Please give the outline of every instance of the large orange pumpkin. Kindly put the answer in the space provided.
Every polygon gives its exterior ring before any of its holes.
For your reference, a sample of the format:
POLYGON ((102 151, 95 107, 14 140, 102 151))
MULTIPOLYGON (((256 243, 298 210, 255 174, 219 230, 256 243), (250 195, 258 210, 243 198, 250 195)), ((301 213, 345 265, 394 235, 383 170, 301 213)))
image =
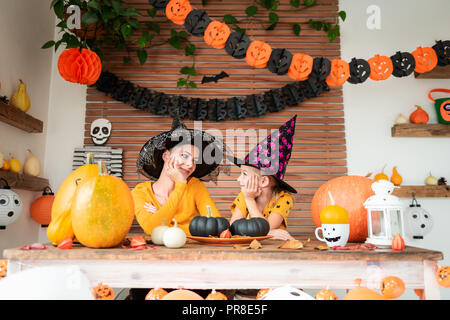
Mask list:
POLYGON ((96 53, 88 49, 71 48, 63 51, 58 59, 58 70, 63 79, 70 82, 89 85, 94 84, 100 76, 102 68, 101 60, 96 53))
POLYGON ((93 154, 91 154, 87 161, 89 163, 78 168, 69 175, 63 182, 54 199, 51 211, 51 220, 47 230, 47 235, 49 239, 53 244, 57 245, 66 238, 73 238, 74 234, 72 226, 72 218, 71 214, 72 202, 78 184, 87 179, 94 176, 98 176, 98 166, 93 163, 93 154))
POLYGON ((100 175, 89 178, 79 184, 74 197, 71 210, 73 231, 78 241, 85 246, 93 248, 107 248, 116 246, 120 244, 126 236, 132 224, 134 217, 134 201, 130 190, 127 184, 121 179, 117 177, 108 175, 105 164, 102 162, 99 171, 100 175))
POLYGON ((162 300, 204 300, 200 295, 190 290, 183 289, 179 289, 170 292, 161 299, 162 300))
POLYGON ((358 286, 347 293, 342 300, 386 300, 383 295, 382 295, 377 292, 366 287, 364 287, 358 286))
POLYGON ((370 187, 374 181, 368 178, 360 176, 343 176, 332 179, 325 183, 315 192, 311 205, 311 212, 313 220, 317 227, 321 226, 320 213, 326 206, 331 205, 331 201, 329 197, 328 192, 332 194, 336 205, 340 206, 346 209, 349 215, 350 232, 348 242, 361 242, 365 241, 368 235, 367 220, 367 211, 362 204, 371 196, 375 194, 370 187))

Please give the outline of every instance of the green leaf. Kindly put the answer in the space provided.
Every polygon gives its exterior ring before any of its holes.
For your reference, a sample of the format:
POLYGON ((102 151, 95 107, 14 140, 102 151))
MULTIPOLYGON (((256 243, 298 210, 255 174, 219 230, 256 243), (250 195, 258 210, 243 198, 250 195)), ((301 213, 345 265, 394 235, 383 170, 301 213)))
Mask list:
POLYGON ((338 13, 340 17, 342 20, 343 21, 347 20, 346 19, 346 12, 344 11, 339 11, 339 13, 338 13))
POLYGON ((241 32, 239 33, 245 34, 246 33, 246 29, 242 28, 241 28, 238 26, 236 26, 235 31, 237 32, 241 32))
POLYGON ((258 9, 258 7, 254 6, 250 6, 246 8, 245 12, 248 17, 252 17, 253 16, 257 13, 258 9))
POLYGON ((88 7, 95 9, 98 11, 101 11, 101 7, 97 0, 90 0, 87 4, 88 7))
POLYGON ((117 15, 114 11, 109 8, 105 8, 102 12, 101 14, 101 18, 104 23, 106 24, 109 20, 114 19, 117 15))
POLYGON ((142 65, 146 62, 147 58, 147 51, 144 49, 139 49, 141 50, 137 50, 137 54, 140 64, 142 65))
POLYGON ((230 14, 226 14, 225 16, 224 14, 224 22, 228 24, 236 24, 238 21, 234 16, 230 14))
POLYGON ((84 26, 88 26, 90 25, 98 22, 98 18, 97 14, 93 11, 88 11, 82 15, 81 20, 81 21, 84 26))
POLYGON ((59 27, 63 29, 67 28, 67 21, 61 20, 57 25, 57 27, 59 27))
POLYGON ((77 48, 81 46, 82 45, 78 38, 76 36, 72 35, 71 34, 67 41, 67 48, 77 48))
POLYGON ((123 63, 126 64, 130 62, 131 60, 131 58, 127 56, 123 57, 123 63))
POLYGON ((152 21, 148 21, 150 22, 147 22, 148 27, 157 33, 159 36, 160 32, 160 25, 156 22, 152 21))
POLYGON ((175 29, 171 29, 170 31, 171 33, 171 37, 177 37, 178 35, 177 31, 175 29))
POLYGON ((186 85, 187 81, 185 78, 179 78, 177 81, 177 87, 182 87, 186 85))
POLYGON ((121 13, 125 10, 121 7, 121 4, 119 0, 112 0, 111 4, 114 10, 117 14, 123 14, 121 13))
POLYGON ((330 42, 333 42, 340 34, 339 27, 337 24, 336 27, 334 29, 330 29, 328 32, 328 38, 330 42))
POLYGON ((136 9, 132 8, 127 8, 122 14, 122 15, 131 17, 133 16, 137 16, 141 17, 142 16, 136 9))
POLYGON ((156 16, 157 10, 155 7, 151 9, 147 9, 147 12, 150 17, 154 18, 156 16))
POLYGON ((191 81, 187 84, 192 88, 197 88, 197 86, 195 82, 191 81))
POLYGON ((62 20, 63 19, 64 9, 64 2, 62 1, 58 2, 56 2, 53 7, 55 13, 58 18, 62 20))
POLYGON ((274 12, 270 12, 269 15, 269 21, 270 21, 272 25, 277 23, 279 21, 279 17, 278 14, 277 14, 274 12))
POLYGON ((300 35, 301 27, 299 24, 294 24, 293 27, 293 31, 296 36, 299 36, 300 35))
POLYGON ((194 67, 191 67, 185 66, 180 69, 180 73, 183 74, 195 76, 196 75, 196 71, 194 67))
POLYGON ((277 10, 279 3, 279 1, 273 1, 271 6, 270 9, 273 10, 277 10))
POLYGON ((328 22, 327 22, 323 24, 323 31, 328 32, 331 28, 331 24, 328 22))
POLYGON ((178 37, 183 38, 181 39, 185 39, 189 37, 189 34, 185 31, 183 30, 178 33, 178 37))
POLYGON ((180 49, 181 47, 181 43, 179 37, 172 37, 168 39, 168 43, 173 47, 177 49, 180 49))
POLYGON ((316 5, 316 0, 304 0, 304 5, 307 7, 311 7, 315 5, 316 5))
POLYGON ((300 0, 290 0, 290 5, 295 8, 299 8, 300 4, 300 0))
POLYGON ((275 23, 276 24, 272 24, 265 28, 265 30, 274 30, 277 24, 275 23))
POLYGON ((120 29, 120 31, 123 37, 126 38, 132 35, 133 31, 131 26, 128 24, 123 24, 120 29))
POLYGON ((128 22, 132 28, 137 29, 135 30, 140 29, 140 23, 137 19, 133 18, 130 18, 128 21, 128 22))
POLYGON ((53 8, 56 3, 59 2, 65 2, 62 0, 52 0, 51 5, 50 3, 50 8, 53 8))
POLYGON ((40 48, 42 49, 46 49, 51 47, 55 45, 55 41, 51 40, 47 42, 40 48))
POLYGON ((185 47, 185 55, 188 56, 194 55, 196 48, 197 47, 193 44, 190 44, 185 47))

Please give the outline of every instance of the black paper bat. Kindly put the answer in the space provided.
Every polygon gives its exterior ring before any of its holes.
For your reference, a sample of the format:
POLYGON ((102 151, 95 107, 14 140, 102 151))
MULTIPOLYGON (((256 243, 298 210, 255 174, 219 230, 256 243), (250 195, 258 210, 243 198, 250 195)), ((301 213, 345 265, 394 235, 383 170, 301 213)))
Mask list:
POLYGON ((204 76, 201 83, 204 84, 202 83, 216 82, 217 84, 218 80, 219 80, 223 78, 229 77, 229 76, 226 72, 222 71, 220 74, 212 76, 204 76))

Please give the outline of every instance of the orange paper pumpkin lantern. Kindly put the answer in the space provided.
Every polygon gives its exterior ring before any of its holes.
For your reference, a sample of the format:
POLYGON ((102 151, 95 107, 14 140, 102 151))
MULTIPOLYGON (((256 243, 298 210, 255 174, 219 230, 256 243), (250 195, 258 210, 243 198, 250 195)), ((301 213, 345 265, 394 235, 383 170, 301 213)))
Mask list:
POLYGON ((438 62, 438 57, 434 49, 430 47, 421 47, 419 46, 412 53, 416 62, 415 72, 420 73, 428 72, 432 70, 437 66, 438 62))
POLYGON ((392 250, 397 251, 402 251, 404 248, 405 250, 405 243, 403 239, 399 233, 396 233, 392 241, 392 250))
POLYGON ((247 50, 246 57, 246 62, 251 66, 258 68, 265 68, 270 58, 272 50, 269 44, 263 41, 252 41, 247 50))
POLYGON ((389 78, 393 72, 393 64, 391 59, 387 56, 382 56, 378 54, 368 60, 368 62, 370 66, 371 72, 369 77, 373 80, 376 81, 385 80, 389 78))
POLYGON ((222 293, 217 291, 214 289, 213 289, 210 294, 209 293, 205 300, 228 300, 226 296, 222 293))
POLYGON ((450 288, 450 266, 443 266, 439 268, 436 274, 436 279, 438 283, 441 287, 448 288, 450 288))
POLYGON ((168 294, 169 293, 165 290, 161 288, 152 288, 147 294, 145 298, 145 300, 161 300, 164 296, 168 294))
POLYGON ((401 278, 393 276, 388 276, 383 279, 381 283, 380 290, 383 295, 386 299, 395 299, 399 297, 404 293, 405 289, 405 284, 401 278))
POLYGON ((329 75, 326 79, 327 84, 330 86, 342 86, 347 80, 350 76, 350 68, 349 63, 345 61, 340 59, 335 58, 337 59, 333 59, 331 66, 331 71, 329 75))
POLYGON ((204 41, 209 45, 216 49, 220 49, 224 48, 227 40, 231 33, 230 29, 227 24, 217 21, 212 21, 208 26, 205 31, 204 36, 204 41))
POLYGON ((58 60, 58 70, 63 79, 70 82, 89 85, 94 84, 100 76, 102 68, 101 60, 96 53, 87 49, 71 48, 63 51, 58 60))
POLYGON ((302 81, 306 80, 311 73, 313 68, 313 59, 311 56, 304 54, 299 53, 301 54, 294 54, 288 71, 288 75, 293 79, 297 81, 302 81))
POLYGON ((35 200, 32 204, 30 208, 30 213, 32 218, 43 227, 49 226, 51 219, 51 213, 52 207, 55 197, 50 187, 46 187, 43 191, 42 196, 35 200))
POLYGON ((179 289, 170 292, 161 299, 162 300, 204 300, 200 295, 192 291, 184 289, 179 289))
POLYGON ((100 282, 97 286, 93 288, 93 293, 95 300, 113 300, 114 296, 114 291, 110 286, 106 285, 105 285, 100 282))
POLYGON ((328 289, 322 289, 324 290, 320 290, 315 296, 315 299, 318 300, 338 300, 338 298, 335 293, 331 291, 328 289))
POLYGON ((184 24, 185 20, 187 16, 193 9, 188 0, 170 0, 167 5, 165 11, 167 18, 173 22, 174 23, 180 25, 184 24))

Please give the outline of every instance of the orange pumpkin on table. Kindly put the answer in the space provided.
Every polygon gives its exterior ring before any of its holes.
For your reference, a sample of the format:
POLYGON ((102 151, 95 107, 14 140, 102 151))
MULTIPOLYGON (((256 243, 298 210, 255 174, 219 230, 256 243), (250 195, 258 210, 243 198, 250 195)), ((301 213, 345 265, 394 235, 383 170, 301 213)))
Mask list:
POLYGON ((61 77, 67 81, 80 84, 91 85, 95 83, 100 76, 102 69, 102 64, 98 55, 89 49, 71 48, 63 51, 59 56, 57 65, 61 77))
POLYGON ((187 16, 193 9, 188 0, 170 0, 167 5, 165 11, 166 17, 174 23, 180 25, 184 24, 185 20, 187 16))
POLYGON ((263 41, 252 41, 249 46, 247 50, 245 59, 248 64, 256 68, 265 68, 270 58, 272 50, 269 44, 263 41))
POLYGON ((421 106, 416 105, 416 110, 413 112, 411 114, 409 118, 410 122, 416 124, 425 124, 429 121, 429 117, 428 113, 424 110, 423 110, 421 106))
POLYGON ((168 294, 169 293, 165 290, 161 288, 152 288, 147 294, 145 298, 145 300, 161 300, 164 296, 168 294))
POLYGON ((300 54, 294 54, 289 68, 288 71, 288 75, 294 80, 299 81, 303 81, 307 79, 311 73, 313 68, 313 59, 311 56, 304 54, 298 53, 300 54))
POLYGON ((231 33, 230 29, 227 24, 217 21, 212 21, 208 26, 205 31, 204 36, 204 41, 209 45, 216 49, 220 49, 224 48, 227 40, 231 33))
POLYGON ((437 66, 438 62, 438 58, 436 53, 433 48, 429 47, 421 47, 419 46, 412 53, 416 63, 416 66, 414 71, 418 73, 423 73, 428 72, 432 70, 437 66))
POLYGON ((100 282, 101 283, 98 283, 96 287, 93 288, 93 294, 95 299, 98 300, 113 300, 115 295, 114 291, 110 286, 106 285, 105 285, 100 282))
POLYGON ((394 276, 389 276, 382 279, 380 289, 381 292, 386 299, 395 299, 401 296, 405 291, 405 284, 401 278, 394 276))
POLYGON ((350 68, 349 64, 345 61, 341 59, 332 59, 331 67, 331 71, 329 75, 326 79, 327 84, 330 86, 341 86, 347 81, 350 76, 350 68))

